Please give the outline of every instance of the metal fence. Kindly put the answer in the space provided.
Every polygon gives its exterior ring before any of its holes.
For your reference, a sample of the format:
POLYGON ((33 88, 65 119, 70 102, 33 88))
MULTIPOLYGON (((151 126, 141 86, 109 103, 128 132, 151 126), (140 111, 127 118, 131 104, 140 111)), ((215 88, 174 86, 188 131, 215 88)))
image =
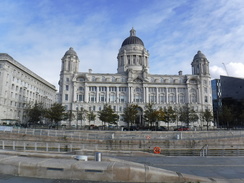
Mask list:
POLYGON ((240 130, 238 131, 232 130, 234 131, 224 131, 226 130, 218 131, 181 131, 183 132, 175 131, 118 131, 86 130, 59 130, 43 129, 17 128, 13 128, 10 130, 5 131, 0 129, 0 132, 26 134, 37 136, 61 137, 66 138, 73 138, 82 140, 83 139, 98 139, 102 140, 113 139, 119 139, 123 140, 124 139, 146 140, 155 139, 164 140, 168 140, 177 139, 175 140, 184 139, 202 139, 215 138, 219 138, 244 137, 244 131, 240 130))

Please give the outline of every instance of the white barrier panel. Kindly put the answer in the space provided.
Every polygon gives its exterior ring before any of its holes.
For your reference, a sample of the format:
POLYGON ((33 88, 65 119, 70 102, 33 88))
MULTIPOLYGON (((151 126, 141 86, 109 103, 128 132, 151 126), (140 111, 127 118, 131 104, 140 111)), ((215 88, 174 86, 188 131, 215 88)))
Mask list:
POLYGON ((7 126, 0 126, 0 131, 10 131, 10 133, 13 129, 13 127, 7 126))

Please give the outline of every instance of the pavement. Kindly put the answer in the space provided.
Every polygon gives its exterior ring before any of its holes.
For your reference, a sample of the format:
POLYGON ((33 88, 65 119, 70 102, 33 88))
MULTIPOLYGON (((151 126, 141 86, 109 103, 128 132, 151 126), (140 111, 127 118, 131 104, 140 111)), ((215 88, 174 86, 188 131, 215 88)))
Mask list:
MULTIPOLYGON (((142 164, 153 167, 171 171, 180 174, 186 174, 195 176, 204 177, 213 182, 238 183, 244 182, 244 157, 222 157, 210 156, 206 157, 188 156, 166 156, 150 154, 132 154, 118 155, 113 155, 113 153, 104 153, 103 160, 110 158, 120 162, 133 162, 142 164)), ((96 183, 101 181, 68 180, 60 179, 56 178, 52 179, 34 178, 13 176, 13 175, 0 174, 0 183, 40 183, 96 183)), ((54 155, 42 154, 40 158, 48 157, 52 159, 58 158, 58 161, 62 161, 67 165, 71 161, 75 161, 72 159, 62 159, 62 157, 67 155, 54 155)), ((8 156, 2 155, 4 159, 12 156, 16 156, 15 152, 14 154, 9 153, 8 156)), ((37 159, 32 161, 36 161, 39 159, 38 154, 34 154, 31 156, 37 159)), ((23 153, 19 158, 23 158, 23 153)))

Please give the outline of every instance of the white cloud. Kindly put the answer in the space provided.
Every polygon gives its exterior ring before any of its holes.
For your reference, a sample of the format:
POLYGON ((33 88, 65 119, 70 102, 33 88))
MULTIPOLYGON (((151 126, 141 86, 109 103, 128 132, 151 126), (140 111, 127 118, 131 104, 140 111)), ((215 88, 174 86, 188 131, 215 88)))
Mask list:
POLYGON ((226 66, 229 76, 232 76, 244 78, 244 63, 232 62, 231 62, 226 65, 226 66))
POLYGON ((117 73, 117 58, 118 51, 124 39, 129 36, 129 29, 133 26, 137 30, 137 34, 143 41, 150 54, 150 73, 165 74, 177 74, 180 69, 186 74, 191 74, 191 63, 194 56, 200 49, 210 61, 210 70, 213 78, 219 78, 219 75, 225 75, 225 71, 222 63, 225 63, 230 76, 243 77, 242 73, 244 61, 244 38, 243 34, 244 30, 244 1, 240 0, 235 0, 231 1, 225 0, 211 1, 213 0, 185 1, 142 1, 115 1, 107 3, 107 1, 93 2, 95 1, 40 1, 39 4, 31 1, 12 1, 4 0, 0 2, 0 23, 1 41, 0 48, 1 52, 6 52, 19 62, 56 86, 59 79, 59 74, 61 66, 61 59, 65 52, 71 47, 75 49, 80 59, 80 71, 85 72, 90 68, 95 72, 100 73, 117 73))
POLYGON ((215 79, 219 79, 220 77, 220 75, 227 75, 226 70, 225 72, 225 68, 222 68, 218 66, 210 66, 210 73, 212 78, 215 79))

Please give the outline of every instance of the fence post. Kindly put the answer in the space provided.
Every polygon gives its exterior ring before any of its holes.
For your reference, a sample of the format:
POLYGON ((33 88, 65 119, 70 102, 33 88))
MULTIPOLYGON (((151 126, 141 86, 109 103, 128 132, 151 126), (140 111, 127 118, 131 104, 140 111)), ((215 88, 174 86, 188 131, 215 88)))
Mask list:
POLYGON ((60 152, 60 144, 58 144, 58 152, 60 152))
POLYGON ((37 142, 35 142, 35 151, 37 151, 37 142))
POLYGON ((70 144, 70 152, 72 152, 72 144, 70 144))
POLYGON ((26 151, 26 146, 25 141, 23 147, 24 151, 26 151))
POLYGON ((15 141, 13 141, 13 150, 15 150, 15 141))
POLYGON ((48 153, 48 143, 46 143, 46 150, 48 153))
POLYGON ((5 148, 5 144, 4 143, 6 142, 2 141, 2 147, 3 151, 5 148))

